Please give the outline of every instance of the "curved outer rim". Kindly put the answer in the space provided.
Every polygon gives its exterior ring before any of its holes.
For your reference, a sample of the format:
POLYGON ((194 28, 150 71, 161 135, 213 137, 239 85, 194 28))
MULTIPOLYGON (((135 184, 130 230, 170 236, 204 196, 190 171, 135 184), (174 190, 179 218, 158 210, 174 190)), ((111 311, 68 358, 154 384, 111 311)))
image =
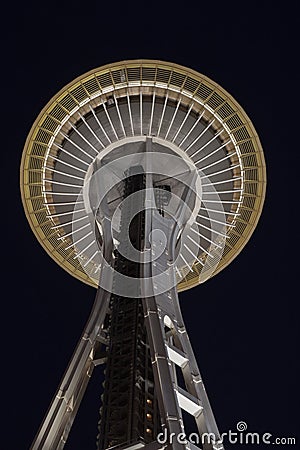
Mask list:
MULTIPOLYGON (((209 84, 214 86, 224 97, 237 107, 236 111, 240 112, 251 131, 259 153, 261 164, 259 167, 262 175, 259 181, 261 186, 260 199, 260 206, 255 216, 251 229, 244 238, 242 242, 238 244, 233 254, 222 266, 221 263, 213 274, 214 276, 230 264, 238 255, 245 246, 254 232, 263 209, 266 191, 266 165, 261 143, 258 135, 249 117, 245 111, 232 95, 217 83, 201 73, 194 70, 178 64, 166 61, 147 59, 134 59, 132 60, 125 60, 107 64, 93 69, 77 77, 59 90, 47 103, 40 112, 34 122, 27 136, 22 153, 20 168, 20 187, 22 202, 26 217, 32 230, 39 242, 51 258, 55 260, 59 265, 71 275, 78 279, 74 272, 55 258, 38 233, 37 228, 32 221, 30 214, 27 208, 24 186, 24 167, 27 154, 26 151, 31 140, 33 134, 43 116, 49 108, 59 97, 77 83, 95 73, 109 69, 133 64, 142 65, 156 65, 165 66, 171 69, 177 69, 184 72, 188 75, 194 76, 197 79, 201 78, 209 84)), ((194 280, 178 284, 178 291, 183 291, 198 285, 199 283, 194 280)), ((97 287, 89 281, 87 276, 87 279, 80 278, 80 280, 94 287, 97 287)))

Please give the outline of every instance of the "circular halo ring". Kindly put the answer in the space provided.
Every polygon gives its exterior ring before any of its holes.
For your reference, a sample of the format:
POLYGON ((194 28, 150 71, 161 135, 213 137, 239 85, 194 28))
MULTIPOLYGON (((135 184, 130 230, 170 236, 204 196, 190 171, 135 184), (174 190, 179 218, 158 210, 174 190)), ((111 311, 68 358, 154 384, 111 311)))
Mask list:
MULTIPOLYGON (((262 211, 266 187, 266 169, 261 143, 253 125, 245 112, 232 96, 216 83, 200 73, 177 64, 153 60, 131 60, 106 65, 88 72, 77 78, 62 89, 48 102, 35 121, 27 137, 22 156, 20 175, 21 195, 25 212, 30 225, 38 240, 50 256, 69 273, 81 281, 96 287, 75 258, 75 249, 71 246, 66 250, 64 240, 58 227, 52 227, 55 222, 49 213, 48 198, 45 194, 45 177, 47 173, 45 163, 57 139, 58 130, 62 130, 65 137, 71 129, 74 118, 78 121, 87 111, 89 104, 95 108, 107 102, 113 96, 140 95, 164 96, 177 103, 177 112, 180 102, 200 115, 203 110, 203 118, 209 124, 214 122, 215 137, 221 129, 229 143, 225 148, 231 165, 230 169, 234 177, 241 180, 238 186, 239 196, 233 198, 232 203, 238 204, 226 231, 226 242, 223 254, 214 275, 227 266, 239 253, 251 237, 262 211)), ((178 284, 178 290, 183 291, 199 284, 199 272, 196 264, 178 284)))

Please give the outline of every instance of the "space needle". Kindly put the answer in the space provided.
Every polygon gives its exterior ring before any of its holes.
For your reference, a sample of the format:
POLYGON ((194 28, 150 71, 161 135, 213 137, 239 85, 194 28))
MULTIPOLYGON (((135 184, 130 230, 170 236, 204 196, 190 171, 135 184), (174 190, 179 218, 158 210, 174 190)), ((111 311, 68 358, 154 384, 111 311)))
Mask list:
POLYGON ((173 63, 151 60, 132 60, 109 64, 91 71, 74 80, 53 97, 38 116, 27 137, 21 161, 21 193, 27 219, 38 240, 53 260, 74 277, 96 289, 95 301, 84 331, 32 445, 33 450, 52 450, 64 447, 94 368, 99 365, 105 366, 105 378, 99 413, 98 434, 95 438, 97 449, 189 449, 220 450, 224 447, 192 348, 180 309, 178 293, 201 284, 225 268, 245 246, 255 229, 263 207, 266 183, 266 171, 261 143, 250 119, 233 97, 216 83, 198 72, 173 63), (187 416, 194 420, 199 437, 199 446, 192 444, 186 437, 185 424, 187 416), (158 436, 168 436, 163 444, 158 436))

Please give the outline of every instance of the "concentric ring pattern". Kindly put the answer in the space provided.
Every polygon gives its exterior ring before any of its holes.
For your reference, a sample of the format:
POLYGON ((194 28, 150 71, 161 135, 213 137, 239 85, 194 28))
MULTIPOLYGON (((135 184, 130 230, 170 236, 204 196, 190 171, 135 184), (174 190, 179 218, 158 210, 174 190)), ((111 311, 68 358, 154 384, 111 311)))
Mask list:
MULTIPOLYGON (((213 253, 213 246, 219 244, 211 235, 211 220, 218 222, 217 203, 222 205, 226 219, 225 228, 220 234, 219 241, 225 240, 223 255, 214 273, 218 272, 228 265, 244 246, 254 230, 262 210, 265 195, 266 177, 263 153, 259 139, 249 118, 232 96, 208 78, 190 69, 171 63, 148 60, 134 60, 107 65, 83 75, 62 89, 45 107, 36 120, 26 140, 21 163, 21 189, 24 208, 29 222, 39 241, 54 260, 75 277, 91 285, 96 286, 79 261, 76 243, 72 234, 72 221, 77 220, 83 228, 88 220, 83 208, 78 210, 78 198, 90 167, 94 160, 112 144, 126 142, 147 136, 166 146, 175 146, 186 155, 203 176, 203 201, 194 230, 200 237, 200 246, 193 267, 180 273, 185 274, 178 284, 178 291, 192 287, 199 283, 199 273, 208 254, 213 253), (77 217, 73 212, 77 201, 77 217)), ((82 257, 87 258, 86 264, 90 263, 88 253, 82 257)), ((86 241, 89 247, 89 236, 83 236, 86 241)))

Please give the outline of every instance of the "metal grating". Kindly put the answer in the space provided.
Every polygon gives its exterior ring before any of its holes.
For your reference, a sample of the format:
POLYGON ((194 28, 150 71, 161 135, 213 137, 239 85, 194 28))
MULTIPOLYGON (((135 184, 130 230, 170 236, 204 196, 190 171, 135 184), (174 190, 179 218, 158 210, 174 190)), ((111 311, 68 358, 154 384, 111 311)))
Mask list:
POLYGON ((45 207, 41 198, 39 198, 33 199, 32 197, 31 202, 33 207, 36 212, 38 212, 42 210, 45 210, 45 207))
MULTIPOLYGON (((247 195, 245 195, 244 198, 243 205, 248 208, 253 209, 254 209, 255 201, 256 196, 255 198, 255 196, 251 197, 247 195)), ((241 218, 243 218, 243 215, 241 215, 241 218)))
POLYGON ((231 234, 229 241, 228 239, 228 244, 232 247, 236 245, 240 239, 241 235, 239 234, 231 234))
POLYGON ((212 89, 202 82, 199 88, 196 93, 196 95, 200 97, 201 99, 206 100, 213 91, 213 89, 212 89))
POLYGON ((243 234, 245 229, 246 229, 247 225, 247 223, 245 222, 238 222, 237 224, 236 231, 241 235, 243 234))
POLYGON ((39 223, 43 223, 47 222, 46 211, 45 209, 41 211, 36 213, 36 217, 39 223))
POLYGON ((225 104, 221 106, 218 110, 217 114, 223 119, 225 119, 234 113, 234 109, 228 104, 230 103, 225 103, 225 104))
POLYGON ((211 96, 207 102, 207 105, 211 106, 214 109, 218 108, 218 107, 224 103, 224 98, 221 96, 216 92, 214 92, 211 96))
POLYGON ((112 80, 110 74, 110 72, 106 72, 99 75, 97 75, 97 79, 101 87, 104 88, 110 86, 112 84, 112 80))
POLYGON ((245 193, 249 193, 256 196, 257 194, 257 192, 258 188, 257 183, 246 183, 244 189, 245 193))
POLYGON ((28 187, 29 185, 29 193, 31 198, 35 198, 36 197, 41 196, 41 187, 36 185, 30 185, 29 183, 28 187))
POLYGON ((199 81, 195 79, 188 76, 185 81, 184 88, 185 89, 193 94, 199 87, 199 81))
POLYGON ((42 121, 41 127, 50 131, 51 132, 55 132, 58 127, 60 124, 60 123, 56 121, 52 118, 49 116, 47 116, 43 122, 42 121))
POLYGON ((69 94, 67 94, 60 102, 60 103, 64 108, 70 112, 75 108, 78 106, 78 102, 75 101, 73 97, 69 94))
POLYGON ((86 81, 82 83, 87 92, 91 95, 99 91, 100 88, 95 77, 93 75, 93 77, 86 81))
POLYGON ((112 71, 111 73, 114 83, 115 84, 119 84, 125 81, 124 71, 120 70, 115 70, 117 71, 112 71))
POLYGON ((249 153, 255 153, 255 148, 253 142, 250 140, 249 140, 245 142, 240 144, 239 145, 240 150, 243 155, 249 153))
POLYGON ((35 157, 32 157, 29 162, 28 168, 30 169, 28 170, 34 169, 41 170, 43 165, 43 159, 35 157))
POLYGON ((36 136, 36 141, 43 143, 48 144, 50 140, 52 135, 51 133, 46 131, 42 129, 39 129, 36 136))
POLYGON ((248 223, 249 223, 251 219, 252 211, 250 210, 243 209, 242 212, 243 219, 242 220, 239 216, 237 219, 237 221, 241 221, 243 220, 247 222, 248 223))
POLYGON ((169 84, 169 82, 171 74, 171 70, 169 70, 162 68, 158 68, 157 71, 157 81, 162 83, 169 84))
POLYGON ((256 167, 257 165, 257 161, 256 154, 254 153, 250 155, 249 154, 245 155, 242 155, 243 163, 246 167, 252 167, 250 166, 256 167))
POLYGON ((155 80, 156 72, 156 68, 150 67, 142 67, 142 80, 150 81, 154 81, 155 80))
POLYGON ((183 86, 186 76, 186 75, 175 72, 172 72, 171 78, 170 80, 170 84, 181 88, 183 86))
POLYGON ((58 104, 55 104, 53 108, 50 113, 51 115, 52 116, 59 121, 62 121, 65 117, 67 114, 64 108, 62 107, 58 104))
POLYGON ((245 173, 245 183, 247 183, 247 180, 252 181, 252 180, 259 181, 259 177, 258 170, 251 167, 244 167, 245 173))
POLYGON ((249 132, 248 132, 246 127, 244 125, 242 128, 238 129, 238 130, 233 132, 233 134, 237 142, 239 142, 247 139, 250 138, 249 132))
POLYGON ((81 84, 74 89, 70 90, 70 92, 72 95, 76 100, 79 103, 83 101, 88 97, 87 93, 81 84))
POLYGON ((243 122, 237 113, 232 116, 226 121, 226 125, 228 126, 230 130, 232 130, 239 127, 239 126, 243 125, 243 122))
POLYGON ((32 156, 39 156, 44 157, 46 150, 47 147, 36 142, 33 142, 31 149, 31 152, 32 156))
POLYGON ((42 174, 39 170, 39 172, 29 171, 29 183, 32 184, 40 184, 42 181, 42 174))
POLYGON ((135 81, 140 79, 140 71, 139 67, 131 67, 127 68, 127 77, 129 82, 135 81))

